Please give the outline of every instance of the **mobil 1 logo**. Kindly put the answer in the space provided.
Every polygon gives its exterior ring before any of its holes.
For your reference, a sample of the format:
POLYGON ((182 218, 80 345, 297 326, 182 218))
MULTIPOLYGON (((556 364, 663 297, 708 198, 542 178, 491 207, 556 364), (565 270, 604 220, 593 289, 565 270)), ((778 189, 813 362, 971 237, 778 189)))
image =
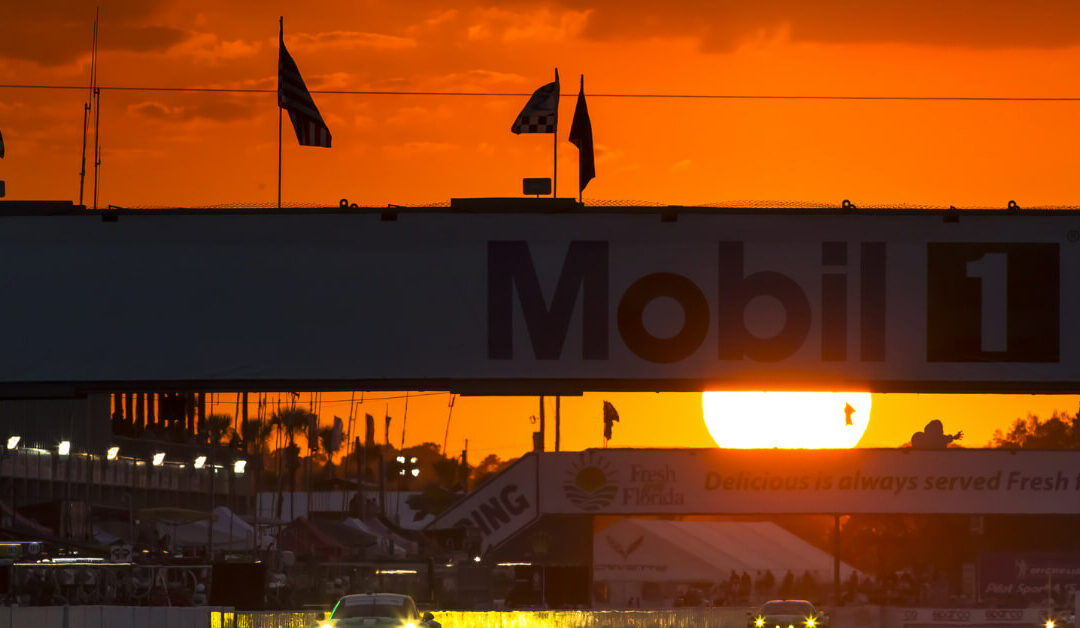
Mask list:
POLYGON ((927 261, 927 360, 932 362, 1059 362, 1060 292, 1059 246, 1055 243, 929 243, 927 261))

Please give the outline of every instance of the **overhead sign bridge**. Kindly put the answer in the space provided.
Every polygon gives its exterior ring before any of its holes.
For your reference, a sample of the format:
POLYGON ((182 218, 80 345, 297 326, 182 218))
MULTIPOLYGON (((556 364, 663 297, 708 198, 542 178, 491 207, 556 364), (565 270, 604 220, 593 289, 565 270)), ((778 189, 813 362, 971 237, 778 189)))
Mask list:
POLYGON ((894 514, 1080 514, 1080 451, 1048 451, 985 449, 914 450, 901 449, 785 450, 734 450, 712 449, 608 449, 528 454, 452 506, 429 525, 429 529, 469 528, 477 531, 484 551, 502 543, 544 515, 571 515, 894 514))
POLYGON ((144 387, 214 390, 333 389, 438 389, 483 394, 580 392, 587 390, 692 391, 711 389, 762 389, 990 392, 1075 392, 1080 389, 1080 326, 1064 324, 1080 317, 1080 214, 1067 211, 794 210, 669 207, 578 208, 539 199, 485 199, 444 208, 330 208, 323 210, 113 210, 92 213, 70 205, 0 202, 0 280, 6 299, 0 311, 0 394, 62 394, 144 387))

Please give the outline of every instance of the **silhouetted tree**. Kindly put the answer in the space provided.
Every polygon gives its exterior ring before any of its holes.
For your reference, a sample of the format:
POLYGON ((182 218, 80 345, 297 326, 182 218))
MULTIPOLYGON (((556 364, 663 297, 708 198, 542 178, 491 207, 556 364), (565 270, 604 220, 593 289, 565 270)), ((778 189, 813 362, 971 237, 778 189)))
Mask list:
POLYGON ((439 515, 460 498, 460 495, 436 483, 432 482, 426 485, 421 492, 406 498, 407 505, 416 512, 419 519, 429 515, 439 515))
POLYGON ((305 409, 296 407, 278 409, 271 415, 270 424, 277 430, 279 435, 284 436, 288 443, 283 452, 279 452, 279 471, 285 471, 279 474, 276 517, 280 518, 282 511, 283 488, 285 474, 289 477, 291 493, 295 499, 296 472, 299 468, 299 449, 295 441, 297 435, 307 434, 312 415, 305 409))
POLYGON ((1029 415, 1023 419, 1017 419, 1007 431, 996 430, 989 446, 1000 448, 1035 449, 1080 449, 1080 424, 1076 415, 1070 416, 1066 413, 1055 412, 1049 420, 1041 421, 1036 415, 1029 415))
POLYGON ((206 420, 209 442, 210 446, 219 446, 233 432, 231 415, 215 413, 208 416, 206 420))

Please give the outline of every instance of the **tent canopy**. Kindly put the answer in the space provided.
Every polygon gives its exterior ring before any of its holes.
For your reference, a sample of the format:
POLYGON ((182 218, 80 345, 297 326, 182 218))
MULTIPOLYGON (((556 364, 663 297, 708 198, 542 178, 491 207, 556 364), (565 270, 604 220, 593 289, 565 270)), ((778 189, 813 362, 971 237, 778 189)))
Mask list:
POLYGON ((169 535, 171 546, 175 548, 184 547, 204 547, 209 539, 208 524, 213 526, 213 546, 215 550, 252 550, 254 543, 254 528, 224 506, 218 506, 210 513, 198 513, 202 518, 189 523, 178 523, 176 519, 169 519, 163 515, 157 522, 158 535, 169 535), (213 520, 212 525, 207 520, 207 514, 213 520))
MULTIPOLYGON (((808 571, 817 581, 832 580, 833 556, 819 549, 771 522, 713 522, 649 520, 626 518, 594 534, 594 579, 606 581, 688 582, 714 582, 726 580, 732 571, 749 574, 753 577, 770 570, 778 580, 789 570, 796 576, 808 571)), ((855 569, 841 562, 841 577, 847 579, 855 569)))

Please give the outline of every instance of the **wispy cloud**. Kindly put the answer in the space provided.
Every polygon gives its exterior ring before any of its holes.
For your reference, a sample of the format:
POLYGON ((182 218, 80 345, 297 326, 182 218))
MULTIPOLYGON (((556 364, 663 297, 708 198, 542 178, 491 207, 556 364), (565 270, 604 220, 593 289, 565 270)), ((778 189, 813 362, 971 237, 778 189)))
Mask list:
POLYGON ((298 33, 286 37, 286 45, 292 49, 308 51, 346 51, 367 49, 390 50, 398 50, 415 48, 418 42, 413 38, 366 32, 344 31, 328 31, 316 33, 298 33))

